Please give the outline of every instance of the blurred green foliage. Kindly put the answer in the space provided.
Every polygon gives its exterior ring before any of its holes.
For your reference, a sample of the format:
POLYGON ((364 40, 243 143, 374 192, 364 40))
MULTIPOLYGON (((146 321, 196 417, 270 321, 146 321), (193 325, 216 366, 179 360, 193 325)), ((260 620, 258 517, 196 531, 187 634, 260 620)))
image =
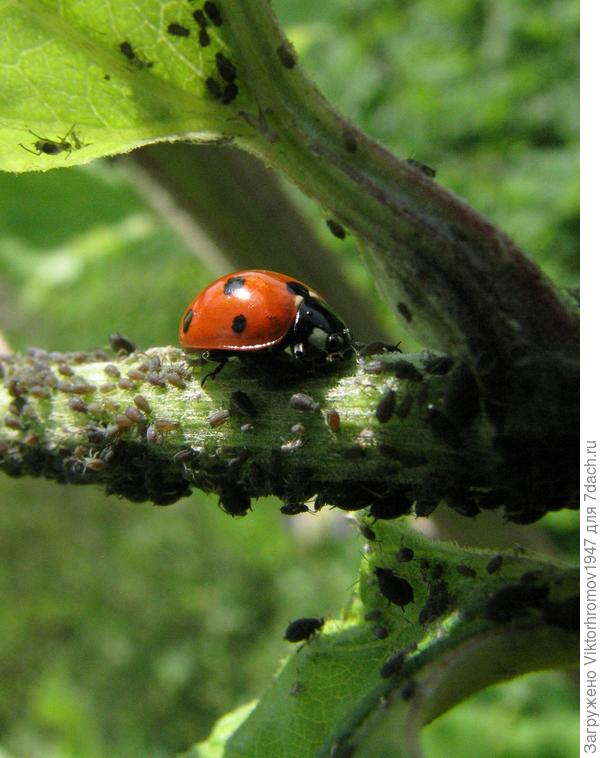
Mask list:
MULTIPOLYGON (((0 585, 0 746, 15 756, 167 756, 204 737, 218 716, 262 692, 287 646, 281 639, 287 620, 300 615, 335 614, 349 593, 358 564, 360 542, 335 514, 284 520, 272 501, 259 501, 247 519, 232 520, 200 493, 166 509, 127 503, 92 490, 65 489, 47 482, 0 480, 0 546, 3 562, 0 585)), ((488 214, 530 252, 560 285, 576 284, 578 240, 577 149, 577 4, 552 0, 447 0, 369 0, 277 0, 274 4, 310 72, 338 108, 401 155, 435 166, 439 180, 488 214)), ((174 343, 181 308, 211 276, 168 227, 144 205, 114 162, 61 170, 42 175, 0 176, 0 327, 15 349, 36 345, 56 350, 92 348, 106 343, 109 332, 122 330, 143 346, 174 343)), ((533 676, 481 694, 425 730, 426 755, 565 756, 574 754, 578 731, 576 694, 559 674, 533 676)), ((550 515, 545 522, 567 556, 576 554, 574 513, 550 515)), ((366 292, 372 289, 351 242, 333 243, 366 292)), ((319 210, 299 199, 328 244, 319 210)))

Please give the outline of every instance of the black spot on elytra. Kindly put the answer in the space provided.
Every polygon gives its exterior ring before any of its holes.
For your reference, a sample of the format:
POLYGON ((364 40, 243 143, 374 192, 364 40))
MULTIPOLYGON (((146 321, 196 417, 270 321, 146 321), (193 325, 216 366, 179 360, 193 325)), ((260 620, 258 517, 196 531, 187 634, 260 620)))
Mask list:
POLYGON ((290 281, 286 283, 287 289, 293 294, 305 298, 309 297, 309 292, 307 288, 303 285, 298 282, 294 281, 290 281))
POLYGON ((245 330, 247 323, 246 317, 242 314, 238 314, 233 320, 232 325, 232 329, 234 332, 239 334, 245 330))
POLYGON ((225 284, 223 290, 225 295, 231 295, 238 289, 245 285, 245 281, 244 277, 240 276, 236 276, 228 279, 225 284))
POLYGON ((187 333, 193 318, 193 311, 189 310, 186 314, 184 318, 183 325, 183 334, 187 333))

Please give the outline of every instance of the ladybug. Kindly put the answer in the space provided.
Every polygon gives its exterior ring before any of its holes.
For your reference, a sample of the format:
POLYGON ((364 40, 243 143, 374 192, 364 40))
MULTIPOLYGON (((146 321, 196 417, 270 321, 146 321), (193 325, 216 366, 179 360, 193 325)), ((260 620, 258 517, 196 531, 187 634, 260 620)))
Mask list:
POLYGON ((203 352, 203 358, 218 361, 221 365, 210 375, 215 376, 230 357, 247 357, 287 351, 298 361, 308 366, 334 361, 346 357, 351 350, 352 338, 350 331, 320 296, 306 285, 286 275, 265 270, 245 270, 226 275, 218 279, 197 295, 185 311, 181 320, 179 334, 181 346, 186 350, 203 352))

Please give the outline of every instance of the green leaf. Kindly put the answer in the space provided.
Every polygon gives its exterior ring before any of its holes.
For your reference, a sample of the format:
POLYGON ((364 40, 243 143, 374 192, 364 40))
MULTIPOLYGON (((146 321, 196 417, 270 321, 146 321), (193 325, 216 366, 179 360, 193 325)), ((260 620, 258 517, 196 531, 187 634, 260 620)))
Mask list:
POLYGON ((288 658, 273 684, 226 740, 222 720, 208 741, 197 746, 189 756, 213 756, 222 754, 208 751, 219 737, 224 755, 230 758, 249 756, 299 758, 309 755, 323 758, 363 744, 375 726, 391 719, 396 726, 397 756, 416 755, 419 728, 481 688, 525 672, 574 662, 577 655, 577 634, 561 621, 549 620, 549 610, 568 600, 569 608, 578 591, 577 571, 555 566, 513 551, 501 555, 483 551, 461 549, 448 543, 430 542, 400 523, 378 522, 369 525, 375 535, 363 560, 359 586, 341 618, 328 620, 319 635, 305 643, 288 658), (543 588, 533 592, 531 607, 510 606, 511 619, 493 618, 489 608, 490 599, 501 589, 522 584, 543 588), (383 567, 410 584, 414 596, 402 607, 384 598, 374 569, 383 567), (405 652, 401 665, 384 673, 383 667, 400 651, 405 652), (534 599, 544 596, 544 608, 534 599))
MULTIPOLYGON (((219 28, 210 23, 206 28, 211 44, 203 48, 199 42, 200 27, 192 17, 193 7, 183 0, 161 3, 151 0, 112 3, 89 0, 8 0, 0 3, 0 168, 13 171, 40 170, 88 162, 96 157, 124 152, 146 143, 184 138, 195 141, 217 140, 232 134, 231 108, 209 93, 206 80, 213 77, 222 89, 226 84, 217 71, 216 55, 228 53, 219 28), (172 23, 190 31, 188 36, 173 35, 168 30, 172 23)), ((236 109, 244 102, 241 94, 235 99, 236 109)))

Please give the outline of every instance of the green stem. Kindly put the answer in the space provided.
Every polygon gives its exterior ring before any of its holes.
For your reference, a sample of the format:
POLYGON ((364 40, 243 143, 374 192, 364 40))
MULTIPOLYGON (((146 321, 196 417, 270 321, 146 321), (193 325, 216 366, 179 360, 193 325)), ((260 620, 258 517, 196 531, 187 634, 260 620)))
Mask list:
POLYGON ((508 237, 467 204, 435 183, 418 168, 397 158, 341 117, 296 64, 291 70, 283 65, 276 50, 286 43, 267 2, 243 0, 227 9, 227 26, 223 27, 243 83, 257 101, 255 114, 237 113, 240 118, 255 126, 254 134, 237 142, 284 172, 364 243, 368 261, 383 294, 394 311, 410 312, 410 327, 427 343, 452 353, 467 353, 475 363, 484 352, 504 356, 517 345, 575 354, 577 322, 551 283, 508 237))

